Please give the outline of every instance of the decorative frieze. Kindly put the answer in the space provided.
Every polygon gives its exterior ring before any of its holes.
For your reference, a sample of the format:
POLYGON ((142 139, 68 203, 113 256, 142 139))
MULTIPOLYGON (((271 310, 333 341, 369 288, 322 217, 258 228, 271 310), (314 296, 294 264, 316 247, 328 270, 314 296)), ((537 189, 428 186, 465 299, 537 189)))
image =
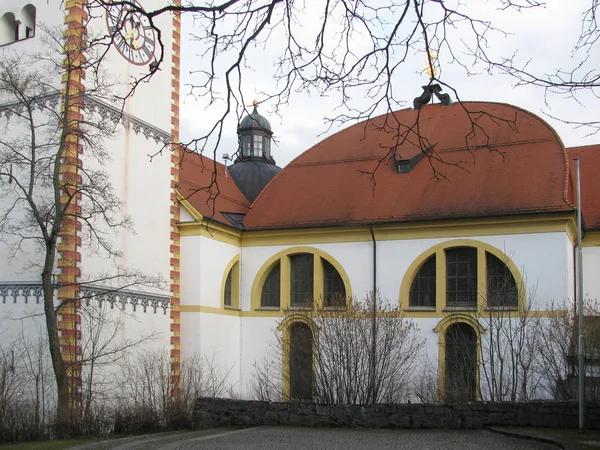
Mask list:
POLYGON ((8 303, 33 303, 40 304, 43 300, 43 294, 42 285, 39 283, 32 283, 23 282, 19 283, 0 283, 0 301, 5 304, 8 303))
MULTIPOLYGON (((142 292, 116 289, 111 289, 95 286, 87 286, 79 288, 79 299, 83 301, 84 305, 95 304, 100 306, 107 301, 110 305, 111 310, 116 306, 121 309, 131 306, 134 312, 151 312, 155 313, 162 311, 165 315, 171 308, 171 303, 169 295, 164 296, 142 292)), ((15 304, 19 303, 30 304, 41 304, 43 301, 43 292, 41 283, 29 282, 0 282, 0 302, 4 304, 15 304)), ((55 292, 59 289, 56 287, 55 292)))
POLYGON ((125 309, 128 305, 131 306, 134 312, 140 310, 144 313, 151 309, 155 314, 160 307, 164 315, 171 307, 170 297, 157 295, 141 292, 114 289, 114 290, 103 288, 90 286, 80 287, 80 298, 88 305, 94 301, 99 307, 105 302, 109 303, 112 310, 116 305, 121 309, 125 309))
MULTIPOLYGON (((131 127, 136 134, 142 134, 148 139, 153 139, 156 143, 169 144, 173 142, 171 134, 140 119, 123 111, 123 110, 92 96, 85 95, 82 109, 99 114, 102 119, 111 121, 115 125, 120 124, 127 129, 131 127)), ((32 100, 33 103, 37 109, 56 109, 60 103, 61 97, 61 93, 57 92, 40 96, 32 100)), ((3 116, 9 119, 13 115, 23 113, 27 104, 21 102, 14 103, 0 104, 0 118, 3 116)))

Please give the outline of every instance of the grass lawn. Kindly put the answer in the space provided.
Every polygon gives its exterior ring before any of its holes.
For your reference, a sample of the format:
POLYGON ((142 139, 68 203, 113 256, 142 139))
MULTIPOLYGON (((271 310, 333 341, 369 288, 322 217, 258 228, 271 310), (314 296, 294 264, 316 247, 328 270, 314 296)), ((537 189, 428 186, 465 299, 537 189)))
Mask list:
POLYGON ((581 432, 578 430, 573 429, 541 428, 515 428, 515 430, 554 437, 564 441, 567 441, 578 446, 580 448, 586 450, 600 450, 600 430, 588 430, 581 432))

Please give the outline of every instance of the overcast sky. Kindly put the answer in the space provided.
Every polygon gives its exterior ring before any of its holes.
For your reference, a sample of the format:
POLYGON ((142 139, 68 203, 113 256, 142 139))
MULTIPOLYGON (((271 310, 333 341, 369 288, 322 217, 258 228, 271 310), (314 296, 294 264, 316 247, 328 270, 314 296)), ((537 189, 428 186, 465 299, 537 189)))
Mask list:
MULTIPOLYGON (((530 70, 541 75, 554 72, 558 68, 572 68, 579 62, 582 55, 573 55, 572 51, 581 28, 581 15, 591 0, 548 0, 546 7, 512 12, 501 12, 492 7, 499 1, 470 0, 464 12, 492 20, 494 26, 508 32, 509 36, 493 35, 489 42, 491 54, 497 57, 515 55, 521 65, 529 61, 530 70)), ((600 121, 600 100, 593 98, 591 93, 578 96, 579 102, 559 95, 547 96, 542 88, 530 86, 515 87, 515 80, 507 75, 487 74, 483 67, 474 67, 475 75, 467 75, 465 69, 456 64, 447 64, 441 55, 440 60, 442 67, 441 79, 456 88, 462 100, 505 102, 527 109, 549 122, 557 131, 566 146, 571 146, 600 143, 600 134, 586 136, 590 132, 552 119, 549 115, 565 119, 581 121, 600 121)), ((288 106, 281 110, 281 116, 271 115, 269 103, 260 106, 259 111, 270 120, 277 144, 273 149, 273 156, 282 168, 298 155, 329 135, 344 127, 335 127, 328 131, 325 119, 335 114, 337 96, 324 97, 299 93, 292 97, 288 106)), ((181 138, 184 143, 202 133, 224 104, 207 107, 205 100, 184 95, 190 90, 185 85, 193 84, 198 77, 188 72, 201 68, 206 61, 198 56, 201 52, 200 45, 185 38, 194 30, 190 16, 183 21, 182 70, 181 138)), ((254 98, 260 98, 260 92, 272 85, 272 66, 277 50, 267 43, 250 53, 253 70, 245 80, 244 89, 249 103, 254 98)), ((396 95, 406 102, 405 108, 411 106, 413 99, 422 92, 421 86, 427 84, 429 78, 422 72, 427 58, 424 53, 415 55, 403 66, 398 81, 395 85, 396 95)), ((219 157, 224 153, 234 154, 237 146, 236 117, 231 116, 224 139, 217 152, 219 157)), ((311 19, 307 16, 298 18, 303 24, 310 31, 311 19)), ((358 95, 353 100, 359 105, 365 102, 364 96, 358 95)), ((600 61, 600 54, 597 48, 591 60, 600 61)), ((307 4, 318 5, 322 3, 316 0, 307 4)))

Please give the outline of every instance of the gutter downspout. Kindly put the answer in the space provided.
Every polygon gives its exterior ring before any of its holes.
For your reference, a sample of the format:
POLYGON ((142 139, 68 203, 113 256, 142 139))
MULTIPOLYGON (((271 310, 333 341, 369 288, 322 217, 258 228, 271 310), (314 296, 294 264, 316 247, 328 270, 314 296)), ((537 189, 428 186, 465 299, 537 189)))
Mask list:
POLYGON ((371 400, 374 405, 376 398, 376 358, 377 344, 376 340, 377 336, 377 320, 376 322, 377 314, 377 243, 374 232, 373 225, 370 225, 370 232, 373 243, 373 285, 372 296, 373 303, 372 328, 371 369, 371 400))

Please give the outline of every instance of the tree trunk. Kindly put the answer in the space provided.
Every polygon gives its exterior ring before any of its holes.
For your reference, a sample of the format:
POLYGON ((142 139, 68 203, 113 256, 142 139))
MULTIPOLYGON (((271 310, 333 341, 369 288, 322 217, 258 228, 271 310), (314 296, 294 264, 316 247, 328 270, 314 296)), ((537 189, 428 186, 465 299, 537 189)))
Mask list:
POLYGON ((57 405, 55 429, 58 438, 68 437, 70 433, 69 387, 65 364, 62 357, 58 329, 57 316, 54 301, 54 291, 52 270, 54 266, 54 262, 56 251, 56 239, 46 244, 46 255, 42 277, 42 283, 44 299, 44 307, 50 354, 57 387, 57 405))

